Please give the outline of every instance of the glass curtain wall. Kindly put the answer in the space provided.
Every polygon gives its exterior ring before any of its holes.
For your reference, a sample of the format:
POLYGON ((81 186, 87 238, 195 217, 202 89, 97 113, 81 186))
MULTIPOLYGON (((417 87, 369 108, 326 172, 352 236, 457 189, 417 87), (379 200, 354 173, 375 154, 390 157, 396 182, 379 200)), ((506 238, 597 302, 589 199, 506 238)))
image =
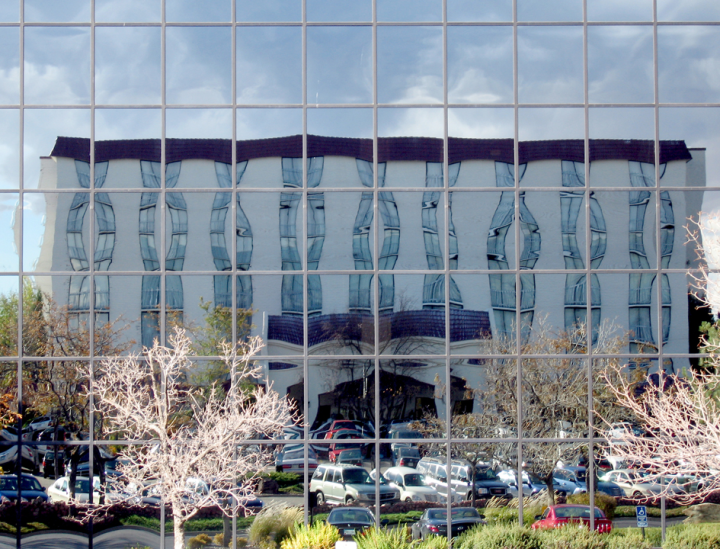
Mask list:
MULTIPOLYGON (((34 475, 54 503, 84 494, 97 504, 105 479, 132 456, 150 460, 162 447, 150 433, 136 439, 116 426, 95 389, 113 357, 135 356, 140 368, 154 342, 172 347, 175 330, 184 328, 192 356, 173 383, 197 396, 197 408, 178 411, 171 432, 194 419, 208 394, 235 395, 237 371, 222 362, 220 342, 263 340, 253 361, 259 375, 241 382, 242 391, 276 392, 293 414, 267 433, 249 430, 226 445, 229 457, 248 464, 244 505, 223 522, 222 502, 203 511, 214 523, 186 522, 186 532, 205 533, 233 546, 248 535, 248 516, 278 500, 300 508, 303 521, 341 504, 368 508, 379 523, 391 503, 442 510, 452 523, 451 507, 485 507, 487 500, 532 495, 554 480, 558 497, 574 491, 559 483, 569 466, 583 466, 592 487, 613 452, 604 444, 601 415, 618 423, 631 418, 610 404, 598 373, 615 364, 638 376, 686 371, 699 364, 699 325, 710 318, 691 295, 691 272, 702 264, 683 227, 719 206, 720 84, 705 73, 719 55, 720 17, 712 0, 698 0, 689 12, 665 1, 652 2, 400 0, 299 0, 194 2, 187 0, 16 0, 0 5, 2 82, 0 105, 0 361, 2 365, 0 465, 16 482, 4 496, 23 503, 0 505, 0 521, 17 526, 17 548, 43 523, 45 537, 61 529, 86 546, 117 540, 170 548, 177 533, 167 492, 138 489, 106 514, 83 518, 75 506, 65 515, 35 503, 17 486, 17 474, 34 475), (146 524, 155 534, 141 534, 129 524, 146 524), (89 495, 90 470, 101 488, 89 495), (521 474, 536 480, 518 486, 521 474)), ((181 480, 184 503, 191 506, 212 490, 213 474, 195 464, 181 480)), ((521 521, 528 501, 516 505, 521 521)))

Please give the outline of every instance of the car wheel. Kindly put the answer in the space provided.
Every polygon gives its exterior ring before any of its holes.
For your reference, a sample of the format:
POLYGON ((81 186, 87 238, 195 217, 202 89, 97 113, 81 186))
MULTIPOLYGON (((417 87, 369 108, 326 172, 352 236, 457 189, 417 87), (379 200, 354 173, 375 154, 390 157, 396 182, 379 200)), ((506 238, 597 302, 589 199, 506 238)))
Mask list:
POLYGON ((351 497, 353 496, 348 495, 345 499, 345 504, 347 505, 351 505, 355 503, 355 498, 351 497))
POLYGON ((316 494, 317 505, 320 506, 325 504, 325 500, 324 495, 322 492, 318 491, 316 494))
POLYGON ((640 499, 644 497, 642 493, 638 491, 635 491, 633 494, 633 498, 638 499, 640 499))
POLYGON ((404 501, 407 503, 412 503, 412 498, 410 497, 406 497, 404 501))

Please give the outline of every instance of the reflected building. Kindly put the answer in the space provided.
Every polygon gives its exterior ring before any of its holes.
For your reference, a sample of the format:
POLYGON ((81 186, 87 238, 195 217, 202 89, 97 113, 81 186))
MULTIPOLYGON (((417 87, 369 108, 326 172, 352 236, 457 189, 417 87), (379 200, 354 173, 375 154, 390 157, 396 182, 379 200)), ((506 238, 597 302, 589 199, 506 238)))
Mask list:
MULTIPOLYGON (((230 140, 167 139, 163 167, 160 140, 96 141, 92 179, 88 139, 59 137, 50 155, 41 159, 40 189, 46 193, 46 220, 36 279, 38 286, 67 308, 77 323, 89 320, 93 301, 96 323, 122 318, 133 322, 128 336, 147 347, 160 333, 162 311, 174 322, 203 323, 203 302, 252 311, 252 331, 266 342, 262 358, 275 389, 301 402, 308 382, 308 422, 315 425, 335 414, 365 419, 355 400, 375 393, 375 364, 381 364, 380 388, 404 387, 402 406, 393 406, 386 419, 408 419, 429 412, 444 416, 446 360, 451 360, 451 410, 470 413, 477 404, 464 393, 467 380, 480 384, 485 361, 498 341, 515 341, 519 321, 521 339, 532 337, 532 326, 541 321, 559 333, 590 322, 593 341, 602 322, 612 322, 630 333, 627 354, 689 352, 687 275, 658 274, 658 269, 686 269, 696 261, 695 249, 684 245, 682 225, 701 210, 702 192, 684 193, 677 188, 705 186, 705 150, 687 148, 683 141, 661 141, 656 173, 654 142, 634 140, 590 140, 588 170, 583 140, 519 142, 517 170, 513 139, 449 139, 447 164, 441 138, 379 138, 375 162, 372 139, 308 136, 304 162, 302 135, 271 139, 238 141, 234 157, 230 140), (304 360, 309 361, 310 378, 304 379, 304 360), (71 272, 71 276, 47 276, 54 271, 71 272)), ((663 367, 678 370, 689 365, 688 359, 666 359, 663 367)))

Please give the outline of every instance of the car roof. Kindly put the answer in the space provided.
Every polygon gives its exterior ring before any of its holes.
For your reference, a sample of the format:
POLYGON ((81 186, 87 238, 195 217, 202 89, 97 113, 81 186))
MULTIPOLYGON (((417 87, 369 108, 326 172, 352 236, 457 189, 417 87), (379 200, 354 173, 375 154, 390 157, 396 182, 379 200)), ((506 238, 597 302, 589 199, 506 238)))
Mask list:
POLYGON ((406 474, 421 474, 417 469, 409 467, 401 466, 394 466, 396 467, 391 467, 386 470, 385 473, 391 472, 395 473, 406 474))

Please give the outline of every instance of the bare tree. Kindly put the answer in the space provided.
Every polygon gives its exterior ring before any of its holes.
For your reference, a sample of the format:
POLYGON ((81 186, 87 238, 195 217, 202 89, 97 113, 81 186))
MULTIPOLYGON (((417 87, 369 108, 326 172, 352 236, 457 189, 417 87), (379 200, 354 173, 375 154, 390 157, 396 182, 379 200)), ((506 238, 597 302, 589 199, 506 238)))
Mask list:
POLYGON ((128 439, 146 443, 125 446, 118 467, 121 477, 106 488, 116 496, 119 492, 129 499, 144 490, 160 495, 171 508, 174 521, 174 548, 184 549, 184 524, 204 507, 217 506, 227 515, 242 509, 252 496, 253 478, 264 466, 262 453, 237 451, 240 441, 276 435, 292 416, 287 400, 269 388, 265 389, 258 385, 251 391, 239 383, 241 379, 260 379, 260 367, 249 362, 262 346, 258 337, 237 345, 222 344, 222 357, 234 380, 226 396, 212 390, 201 396, 198 391, 186 388, 183 381, 190 366, 191 341, 182 329, 176 329, 169 339, 170 347, 159 346, 158 342, 142 357, 134 356, 104 360, 96 374, 92 390, 97 409, 104 413, 106 434, 117 433, 128 439), (195 479, 201 481, 202 489, 189 491, 187 485, 195 479))
MULTIPOLYGON (((614 455, 628 463, 643 467, 647 473, 647 480, 665 484, 664 495, 677 501, 686 502, 697 500, 720 488, 720 380, 720 374, 693 372, 687 377, 659 373, 655 377, 638 382, 627 378, 620 366, 614 366, 602 374, 619 405, 631 411, 646 433, 641 434, 629 429, 621 431, 607 431, 606 437, 614 455), (673 475, 694 475, 699 479, 698 491, 690 493, 678 493, 668 482, 673 475)), ((717 366, 718 358, 713 359, 717 366)))
MULTIPOLYGON (((493 461, 498 464, 516 467, 516 454, 505 440, 517 436, 519 417, 524 439, 587 438, 589 433, 588 400, 588 374, 602 370, 608 362, 615 363, 615 358, 594 359, 591 369, 585 356, 589 337, 585 325, 577 325, 567 332, 552 332, 543 319, 537 319, 527 340, 522 343, 520 370, 522 374, 521 390, 518 392, 518 364, 515 358, 498 358, 487 361, 478 386, 466 386, 467 397, 475 400, 473 414, 453 416, 450 427, 453 438, 470 439, 468 443, 458 444, 459 448, 453 450, 458 456, 470 461, 493 461), (489 443, 471 442, 476 438, 496 438, 497 442, 489 443)), ((566 461, 578 457, 587 441, 569 441, 565 443, 525 442, 521 448, 525 469, 539 478, 546 484, 550 501, 554 504, 553 473, 559 461, 566 461)), ((607 321, 598 326, 594 335, 593 353, 611 355, 620 351, 626 342, 625 337, 613 323, 607 321)), ((516 341, 508 339, 495 340, 494 355, 511 355, 516 353, 516 341)), ((604 409, 613 407, 615 403, 609 403, 604 387, 595 387, 594 392, 595 401, 604 409)))
MULTIPOLYGON (((644 466, 650 480, 663 481, 674 475, 694 475, 699 479, 698 491, 691 493, 679 493, 666 481, 663 495, 678 501, 694 501, 720 488, 720 348, 716 339, 703 336, 700 350, 707 355, 703 370, 687 372, 682 375, 668 375, 661 371, 656 374, 631 377, 622 364, 610 363, 601 375, 606 385, 620 407, 632 414, 645 433, 635 432, 629 429, 620 432, 607 430, 605 435, 614 455, 632 464, 644 466)), ((697 254, 697 260, 688 274, 694 288, 694 295, 704 305, 717 311, 720 306, 720 282, 713 272, 720 264, 720 214, 702 214, 700 219, 687 227, 689 239, 697 254)), ((614 419, 598 410, 600 417, 608 427, 614 419)))

